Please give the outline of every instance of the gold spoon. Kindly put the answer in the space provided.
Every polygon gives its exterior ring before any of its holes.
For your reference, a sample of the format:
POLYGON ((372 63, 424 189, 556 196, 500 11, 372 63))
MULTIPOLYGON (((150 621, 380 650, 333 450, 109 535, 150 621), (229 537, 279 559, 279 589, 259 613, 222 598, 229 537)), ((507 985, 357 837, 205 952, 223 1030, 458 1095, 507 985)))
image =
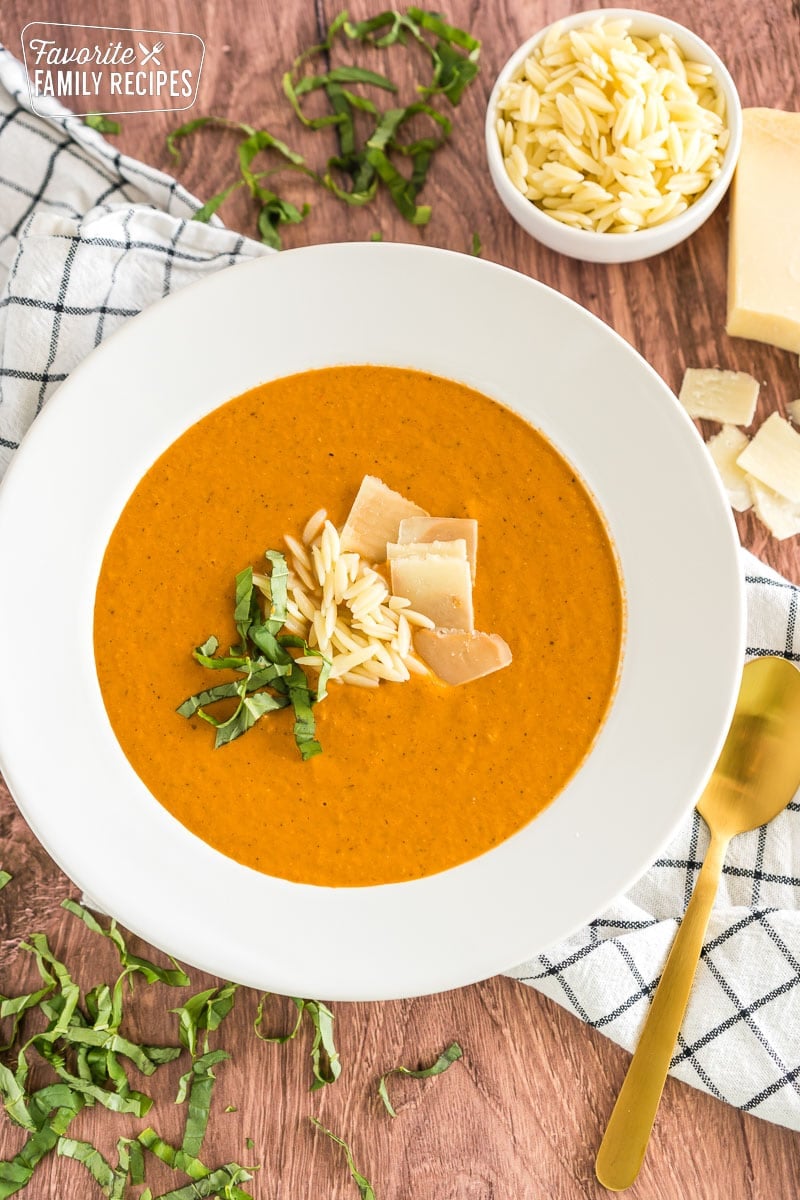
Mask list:
POLYGON ((711 840, 695 889, 679 928, 637 1046, 596 1158, 596 1176, 603 1186, 616 1192, 633 1184, 643 1161, 677 1038, 684 1017, 729 842, 734 836, 763 826, 784 809, 800 786, 800 671, 785 659, 764 656, 745 665, 733 722, 711 778, 696 807, 711 832, 711 840))

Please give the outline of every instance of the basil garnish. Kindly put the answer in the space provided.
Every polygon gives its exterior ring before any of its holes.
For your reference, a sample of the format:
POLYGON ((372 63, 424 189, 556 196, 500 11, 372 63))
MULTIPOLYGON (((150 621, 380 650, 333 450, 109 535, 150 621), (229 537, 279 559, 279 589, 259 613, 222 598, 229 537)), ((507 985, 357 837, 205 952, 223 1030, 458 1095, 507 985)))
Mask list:
POLYGON ((397 1115, 388 1095, 387 1082, 389 1076, 396 1073, 418 1079, 423 1079, 439 1075, 449 1068, 452 1063, 460 1059, 463 1053, 460 1046, 454 1042, 442 1052, 432 1065, 426 1068, 412 1069, 401 1065, 390 1069, 381 1076, 378 1086, 378 1093, 389 1115, 393 1118, 397 1115))
POLYGON ((240 641, 226 656, 217 655, 219 641, 213 634, 193 652, 200 665, 212 670, 233 670, 240 678, 217 685, 188 697, 176 711, 187 719, 196 716, 215 727, 215 749, 227 744, 249 731, 265 714, 292 706, 294 717, 294 738, 302 758, 306 760, 320 753, 322 748, 317 739, 313 705, 325 697, 332 662, 299 637, 279 634, 287 617, 288 569, 284 555, 278 551, 268 550, 265 555, 270 565, 268 611, 262 615, 258 589, 254 587, 252 566, 236 575, 233 618, 240 641), (292 648, 300 649, 303 654, 321 657, 323 664, 315 689, 311 687, 305 673, 288 651, 292 648), (207 709, 219 700, 239 699, 231 715, 221 721, 207 709))
POLYGON ((337 40, 382 48, 412 44, 422 48, 430 63, 430 78, 416 85, 417 94, 429 100, 443 95, 454 108, 479 71, 480 42, 469 33, 448 23, 438 14, 414 6, 405 13, 390 9, 364 21, 351 22, 346 11, 334 18, 323 41, 300 54, 283 77, 283 91, 301 123, 311 131, 333 127, 338 142, 337 151, 320 172, 308 167, 304 158, 267 130, 217 116, 196 117, 171 133, 166 140, 170 153, 179 158, 178 142, 202 129, 234 130, 242 137, 237 147, 238 177, 209 199, 193 216, 198 221, 209 221, 232 193, 245 186, 258 206, 257 227, 263 242, 280 249, 282 225, 301 223, 310 210, 308 203, 298 208, 271 189, 272 176, 283 170, 299 171, 349 205, 362 206, 372 202, 383 183, 401 214, 412 224, 423 225, 430 219, 431 207, 415 203, 425 182, 434 152, 451 134, 451 121, 428 103, 418 100, 406 106, 381 109, 379 99, 397 94, 397 85, 384 74, 354 65, 329 66, 330 53, 337 40), (406 143, 396 135, 405 123, 416 116, 427 116, 438 128, 433 135, 406 143), (313 116, 308 116, 303 105, 308 95, 323 92, 329 111, 313 116), (278 164, 254 173, 253 162, 264 151, 278 164), (396 164, 401 157, 412 159, 408 178, 396 164), (364 137, 357 113, 374 119, 364 137), (354 86, 375 90, 376 98, 352 90, 354 86), (326 68, 315 74, 312 63, 319 58, 326 68))

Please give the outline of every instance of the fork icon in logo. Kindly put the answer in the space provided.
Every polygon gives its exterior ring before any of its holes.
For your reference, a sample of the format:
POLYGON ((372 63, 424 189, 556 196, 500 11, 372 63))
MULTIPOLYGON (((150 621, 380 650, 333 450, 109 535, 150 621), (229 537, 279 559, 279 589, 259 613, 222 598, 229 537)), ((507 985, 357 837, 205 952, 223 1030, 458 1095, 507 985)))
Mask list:
POLYGON ((140 51, 142 52, 141 65, 146 65, 152 61, 157 66, 161 66, 160 59, 156 56, 164 50, 164 43, 160 41, 156 42, 150 50, 143 42, 139 41, 138 44, 140 51))

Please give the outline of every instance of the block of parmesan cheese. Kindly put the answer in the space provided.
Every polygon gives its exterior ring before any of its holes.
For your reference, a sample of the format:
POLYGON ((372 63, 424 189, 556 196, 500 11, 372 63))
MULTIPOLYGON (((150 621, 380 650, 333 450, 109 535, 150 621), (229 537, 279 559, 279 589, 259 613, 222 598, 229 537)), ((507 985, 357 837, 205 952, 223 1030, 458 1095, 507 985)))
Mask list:
POLYGON ((773 413, 761 426, 749 444, 738 457, 738 466, 765 485, 794 503, 800 503, 800 434, 777 413, 773 413))
POLYGON ((409 600, 412 608, 430 618, 437 626, 470 631, 474 628, 471 578, 468 560, 450 556, 427 554, 392 559, 390 564, 392 593, 409 600))
POLYGON ((744 110, 742 147, 733 183, 729 239, 727 333, 763 342, 800 353, 800 225, 797 218, 800 201, 800 114, 756 107, 744 110))
POLYGON ((707 447, 716 466, 732 507, 737 511, 746 511, 752 507, 752 495, 748 482, 746 472, 739 466, 737 459, 750 442, 742 431, 731 425, 723 425, 721 431, 707 441, 707 447))
POLYGON ((441 628, 433 630, 418 630, 414 640, 416 653, 440 679, 451 685, 458 685, 470 682, 508 666, 512 660, 511 649, 499 635, 474 631, 470 632, 441 628))
POLYGON ((747 373, 709 368, 687 368, 678 398, 692 418, 715 420, 733 425, 749 425, 754 417, 759 391, 759 382, 747 373))
POLYGON ((396 543, 388 543, 386 549, 388 562, 399 558, 424 556, 430 554, 467 560, 467 544, 465 539, 461 538, 456 539, 443 541, 396 543))
POLYGON ((389 488, 378 478, 367 475, 363 479, 340 536, 341 552, 356 552, 370 562, 381 562, 385 560, 387 543, 397 541, 400 523, 404 518, 427 515, 425 510, 389 488))
POLYGON ((476 575, 478 520, 471 518, 431 517, 412 517, 401 520, 398 538, 399 543, 424 543, 463 539, 465 540, 473 581, 476 575))

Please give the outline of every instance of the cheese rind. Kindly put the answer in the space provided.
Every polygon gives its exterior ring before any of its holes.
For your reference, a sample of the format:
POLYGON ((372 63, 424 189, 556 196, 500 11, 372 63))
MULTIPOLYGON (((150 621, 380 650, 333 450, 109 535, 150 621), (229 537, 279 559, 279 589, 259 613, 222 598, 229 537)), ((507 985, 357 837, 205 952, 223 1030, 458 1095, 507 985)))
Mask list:
POLYGON ((398 538, 398 543, 425 543, 464 539, 466 543, 467 554, 470 564, 473 582, 476 576, 477 543, 478 537, 478 521, 472 518, 434 517, 412 517, 401 520, 398 538))
POLYGON ((749 425, 754 417, 760 386, 758 381, 747 373, 709 368, 686 368, 679 396, 681 402, 691 417, 714 420, 733 425, 749 425))
POLYGON ((800 434, 777 413, 773 413, 761 426, 749 444, 738 457, 737 462, 740 467, 768 487, 794 503, 800 503, 800 434))
POLYGON ((464 559, 441 555, 426 554, 393 559, 390 564, 392 592, 409 600, 413 609, 431 619, 436 626, 470 631, 474 628, 471 575, 468 562, 464 559))
POLYGON ((743 111, 743 141, 733 184, 729 239, 727 333, 771 344, 795 352, 800 352, 800 238, 797 213, 800 194, 800 114, 757 107, 743 111))
POLYGON ((512 656, 509 646, 499 635, 475 631, 469 632, 443 628, 432 630, 421 630, 415 636, 415 648, 418 655, 438 677, 448 684, 455 686, 473 681, 510 665, 512 656))
POLYGON ((400 523, 404 518, 415 516, 426 516, 425 510, 389 488, 378 478, 367 475, 363 479, 340 536, 341 552, 357 552, 367 561, 380 562, 385 561, 387 542, 397 542, 400 523))
POLYGON ((752 507, 752 494, 749 486, 746 472, 739 466, 737 459, 749 444, 749 440, 743 432, 731 425, 723 425, 722 430, 706 443, 707 447, 716 466, 732 507, 737 511, 746 511, 752 507))

